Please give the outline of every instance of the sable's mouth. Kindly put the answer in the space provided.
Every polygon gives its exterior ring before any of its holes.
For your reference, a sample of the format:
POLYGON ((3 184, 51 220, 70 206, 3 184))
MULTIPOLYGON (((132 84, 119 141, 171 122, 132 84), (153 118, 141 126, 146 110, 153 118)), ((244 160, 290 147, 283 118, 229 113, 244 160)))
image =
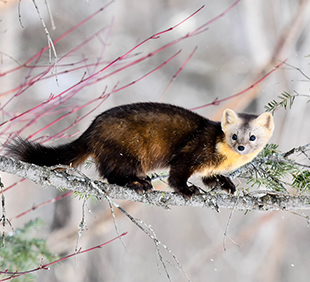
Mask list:
POLYGON ((249 153, 245 148, 242 150, 241 151, 239 147, 241 146, 236 147, 238 148, 234 148, 235 152, 241 155, 245 155, 249 153))

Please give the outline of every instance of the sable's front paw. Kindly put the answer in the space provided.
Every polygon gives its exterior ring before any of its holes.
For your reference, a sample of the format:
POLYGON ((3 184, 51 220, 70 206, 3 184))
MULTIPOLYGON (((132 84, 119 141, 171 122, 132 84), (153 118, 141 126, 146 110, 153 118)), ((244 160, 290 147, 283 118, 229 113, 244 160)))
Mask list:
POLYGON ((218 176, 219 183, 221 187, 221 189, 225 190, 228 193, 234 194, 236 190, 236 188, 234 184, 230 179, 230 178, 223 176, 218 176))
POLYGON ((230 178, 220 175, 216 175, 218 176, 204 177, 202 179, 203 183, 207 186, 211 188, 211 190, 217 188, 215 187, 220 187, 221 189, 226 191, 228 193, 234 194, 234 193, 236 190, 236 188, 234 184, 230 179, 230 178))

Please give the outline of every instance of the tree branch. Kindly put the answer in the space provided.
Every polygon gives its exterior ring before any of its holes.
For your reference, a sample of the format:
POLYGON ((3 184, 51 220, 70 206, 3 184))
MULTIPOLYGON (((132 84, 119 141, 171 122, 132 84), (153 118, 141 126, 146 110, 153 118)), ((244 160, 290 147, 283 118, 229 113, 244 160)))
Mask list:
POLYGON ((133 190, 127 188, 90 179, 85 176, 79 176, 72 174, 70 169, 66 171, 60 171, 56 169, 48 167, 41 167, 36 165, 23 162, 2 156, 0 156, 0 171, 4 172, 28 179, 42 186, 51 186, 58 189, 65 189, 96 196, 102 199, 106 194, 112 199, 120 199, 163 207, 168 209, 172 206, 206 207, 214 209, 218 211, 221 208, 244 210, 258 210, 262 211, 273 210, 285 210, 310 209, 310 196, 292 196, 292 195, 266 191, 258 191, 251 193, 247 193, 241 192, 241 195, 235 196, 224 193, 209 192, 187 199, 180 195, 173 192, 157 191, 153 191, 149 193, 138 194, 133 190))

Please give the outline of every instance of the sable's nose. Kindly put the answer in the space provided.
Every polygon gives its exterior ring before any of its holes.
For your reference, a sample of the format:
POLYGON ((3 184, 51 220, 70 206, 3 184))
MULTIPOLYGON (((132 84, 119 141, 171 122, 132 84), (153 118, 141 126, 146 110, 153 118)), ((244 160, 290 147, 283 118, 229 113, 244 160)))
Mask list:
POLYGON ((241 151, 242 151, 246 148, 243 146, 238 146, 238 150, 241 151))

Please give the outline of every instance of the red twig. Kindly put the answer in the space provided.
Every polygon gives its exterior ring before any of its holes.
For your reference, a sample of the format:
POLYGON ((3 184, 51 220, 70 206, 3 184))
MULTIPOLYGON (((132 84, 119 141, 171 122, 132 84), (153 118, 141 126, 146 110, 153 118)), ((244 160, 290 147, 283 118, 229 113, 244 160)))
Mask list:
POLYGON ((238 3, 242 1, 243 0, 238 0, 233 3, 233 4, 220 14, 203 25, 201 26, 197 29, 196 29, 195 33, 197 34, 202 32, 206 30, 207 26, 211 25, 213 23, 223 17, 229 12, 236 6, 237 6, 238 3))
POLYGON ((37 205, 35 205, 31 208, 25 211, 10 219, 11 222, 13 220, 19 218, 30 212, 42 207, 48 204, 56 202, 71 195, 73 192, 74 191, 70 191, 62 195, 57 197, 41 203, 37 205))
MULTIPOLYGON (((85 106, 90 104, 98 100, 101 100, 99 104, 93 108, 87 113, 83 116, 77 119, 74 123, 70 125, 66 128, 59 132, 53 136, 48 137, 50 138, 45 139, 45 142, 51 139, 61 138, 62 137, 64 132, 78 123, 82 120, 86 118, 88 116, 99 107, 100 107, 103 102, 110 96, 108 95, 104 96, 106 91, 106 89, 105 89, 102 95, 99 97, 91 101, 84 105, 85 106)), ((112 92, 113 94, 113 89, 112 92)), ((71 137, 70 135, 69 137, 71 137)))
MULTIPOLYGON (((132 66, 162 51, 167 48, 176 44, 182 40, 201 33, 206 30, 206 27, 220 18, 230 11, 230 10, 242 0, 238 0, 231 6, 218 16, 199 27, 193 31, 159 48, 143 57, 128 63, 124 66, 102 77, 95 78, 101 73, 125 58, 128 59, 130 54, 135 50, 150 40, 158 38, 163 34, 173 30, 198 13, 203 7, 202 7, 185 19, 177 24, 163 31, 156 33, 135 46, 127 52, 109 63, 98 71, 87 77, 83 77, 80 81, 55 96, 52 96, 44 102, 28 110, 1 123, 0 126, 20 118, 25 115, 42 108, 52 103, 54 104, 53 109, 61 103, 70 98, 85 86, 89 86, 114 74, 132 66), (76 92, 68 95, 73 89, 76 92), (66 98, 63 97, 67 94, 66 98)), ((138 79, 117 89, 113 89, 113 93, 120 91, 134 84, 161 67, 170 61, 173 58, 171 58, 155 69, 138 79)), ((103 10, 103 8, 98 11, 65 33, 54 42, 57 42, 69 33, 98 13, 103 10)), ((42 80, 46 73, 46 71, 38 77, 36 81, 42 80)), ((29 126, 36 120, 34 119, 23 128, 25 128, 29 126)), ((33 85, 34 81, 29 81, 29 86, 33 85)), ((27 61, 27 64, 36 57, 35 55, 33 58, 27 61)), ((75 48, 69 52, 73 52, 78 48, 75 48)), ((80 46, 86 44, 85 40, 80 46)), ((45 115, 47 111, 40 114, 45 115)), ((176 75, 182 70, 182 66, 179 71, 176 75)), ((38 56, 43 53, 37 53, 38 56)), ((37 118, 41 116, 36 114, 37 118)), ((169 85, 173 82, 174 77, 169 85)), ((7 129, 2 132, 2 135, 7 129)), ((105 95, 111 95, 111 93, 105 95)), ((68 54, 64 56, 65 58, 68 54)))
POLYGON ((193 110, 199 110, 199 109, 213 105, 218 105, 221 103, 239 96, 247 92, 259 84, 269 76, 275 71, 283 65, 286 61, 286 60, 276 66, 270 71, 257 81, 253 84, 245 89, 237 93, 225 98, 219 100, 217 97, 213 102, 197 107, 190 109, 193 110))
MULTIPOLYGON (((163 31, 157 33, 151 36, 134 47, 121 56, 115 59, 109 63, 104 67, 98 71, 87 77, 82 79, 77 83, 68 88, 57 95, 52 97, 46 101, 24 112, 5 121, 0 124, 2 126, 7 123, 15 120, 31 112, 52 101, 61 97, 78 86, 82 86, 82 84, 91 80, 99 74, 108 69, 112 66, 126 57, 139 47, 144 44, 149 40, 157 38, 161 35, 170 31, 171 31, 192 17, 204 7, 202 7, 199 9, 184 20, 180 22, 172 27, 163 31)), ((151 53, 139 60, 135 61, 135 64, 151 56, 153 56, 163 50, 173 45, 186 38, 188 38, 193 35, 195 35, 195 30, 192 34, 190 33, 185 36, 178 39, 162 47, 151 53)), ((68 33, 66 33, 56 40, 55 43, 65 36, 68 33)), ((133 66, 132 62, 129 66, 133 66)), ((68 31, 68 32, 73 30, 73 28, 68 31)), ((31 59, 26 62, 31 61, 33 60, 31 59)), ((78 24, 75 28, 79 26, 78 24)), ((99 80, 96 80, 94 83, 99 80)), ((103 78, 99 79, 100 80, 103 78)))
MULTIPOLYGON (((118 88, 113 91, 115 93, 120 91, 136 83, 146 77, 153 73, 157 70, 161 68, 177 56, 181 51, 180 49, 179 51, 172 56, 167 60, 165 61, 161 64, 155 68, 139 78, 123 86, 118 88)), ((105 95, 111 95, 111 93, 109 93, 105 95)))
MULTIPOLYGON (((73 109, 65 114, 54 121, 50 123, 38 131, 32 134, 32 135, 28 137, 31 138, 35 135, 54 124, 61 120, 72 113, 92 103, 97 100, 101 100, 100 105, 112 94, 120 91, 136 83, 141 80, 147 76, 148 76, 165 65, 178 55, 181 51, 180 49, 179 51, 172 56, 161 64, 149 72, 137 79, 123 86, 116 89, 115 88, 110 92, 106 94, 101 95, 100 97, 93 100, 79 107, 73 109)), ((40 115, 37 115, 35 119, 33 119, 25 126, 20 130, 16 134, 20 134, 22 131, 36 120, 40 118, 40 115)), ((38 108, 43 105, 49 102, 50 100, 54 99, 54 97, 50 97, 46 102, 42 103, 36 107, 35 108, 38 108)), ((65 98, 61 99, 61 103, 63 103, 73 97, 70 95, 65 98)), ((137 61, 135 61, 131 63, 126 67, 133 65, 137 63, 137 61)), ((91 83, 95 83, 99 80, 97 80, 89 83, 93 84, 91 83)), ((46 112, 42 112, 41 116, 42 115, 46 114, 46 112)), ((58 104, 55 104, 54 107, 58 107, 58 104)), ((143 59, 150 56, 149 55, 143 58, 143 59)), ((26 112, 30 112, 33 108, 26 112)))
POLYGON ((138 48, 147 42, 153 39, 157 39, 161 36, 160 35, 164 34, 173 30, 191 18, 199 12, 204 8, 204 5, 201 7, 192 14, 185 19, 183 20, 177 24, 165 30, 161 31, 157 33, 156 33, 148 38, 144 40, 137 45, 126 53, 120 57, 120 59, 124 58, 129 54, 131 53, 138 48))
POLYGON ((14 183, 8 187, 4 189, 3 188, 3 193, 9 190, 20 183, 26 180, 27 179, 22 179, 14 183))
POLYGON ((170 87, 176 78, 179 74, 184 68, 191 58, 196 51, 198 47, 196 46, 190 55, 179 69, 171 79, 164 92, 159 100, 160 103, 168 91, 170 87))
MULTIPOLYGON (((30 79, 30 73, 38 66, 34 66, 28 67, 31 71, 27 77, 26 78, 24 83, 17 87, 8 91, 1 93, 0 96, 1 97, 5 96, 12 92, 17 91, 19 91, 11 98, 10 98, 8 102, 1 107, 0 111, 4 109, 5 105, 6 107, 12 99, 22 94, 36 83, 53 76, 55 75, 46 76, 54 66, 44 66, 48 68, 41 73, 35 76, 30 79)), ((68 52, 58 60, 58 63, 68 57, 72 54, 76 52, 84 46, 95 38, 101 33, 105 31, 108 27, 104 27, 98 31, 68 52)), ((78 70, 82 68, 85 68, 85 65, 72 69, 70 69, 70 73, 71 72, 78 70)), ((59 74, 67 74, 68 72, 67 70, 56 74, 59 76, 59 74)), ((36 60, 36 64, 39 61, 40 57, 36 60)), ((85 59, 81 61, 85 63, 85 59)), ((97 63, 92 65, 98 65, 98 61, 97 63)), ((58 64, 58 67, 62 66, 58 64)), ((104 63, 103 61, 102 64, 104 63)))
MULTIPOLYGON (((80 22, 76 25, 71 28, 60 36, 55 40, 53 42, 54 45, 60 41, 62 39, 75 30, 79 27, 87 22, 95 16, 101 12, 114 2, 114 0, 108 3, 103 7, 98 10, 85 19, 80 22)), ((49 46, 47 46, 39 52, 28 60, 25 64, 3 73, 1 74, 0 72, 0 76, 4 76, 5 75, 13 72, 25 66, 23 65, 28 65, 35 59, 40 56, 46 51, 49 49, 49 46)))
MULTIPOLYGON (((75 125, 87 116, 92 112, 98 108, 109 96, 109 95, 102 94, 101 96, 94 99, 78 107, 73 108, 71 111, 67 112, 62 116, 58 118, 54 121, 45 126, 39 130, 30 135, 28 138, 29 139, 33 138, 33 136, 37 135, 37 134, 63 119, 67 116, 89 105, 99 100, 101 100, 99 104, 88 112, 88 113, 81 118, 77 119, 75 122, 65 129, 55 135, 55 136, 60 134, 75 125)), ((51 136, 48 140, 52 138, 51 136)), ((105 93, 106 89, 104 92, 105 93)), ((113 94, 113 89, 112 92, 113 94)))

